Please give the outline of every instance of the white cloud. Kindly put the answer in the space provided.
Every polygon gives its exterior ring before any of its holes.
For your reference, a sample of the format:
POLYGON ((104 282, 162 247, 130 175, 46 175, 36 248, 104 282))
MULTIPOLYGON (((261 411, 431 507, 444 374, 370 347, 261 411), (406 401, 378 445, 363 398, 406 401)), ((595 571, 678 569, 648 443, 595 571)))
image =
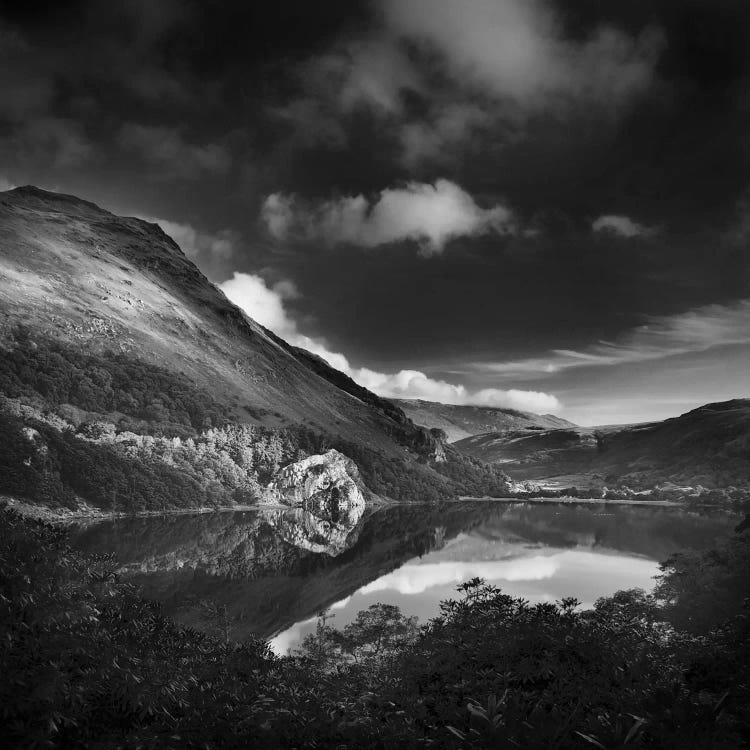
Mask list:
POLYGON ((363 367, 353 367, 344 354, 331 351, 323 341, 309 337, 300 332, 295 321, 285 306, 285 301, 296 295, 296 289, 288 282, 282 282, 270 288, 260 276, 235 272, 231 278, 218 286, 229 299, 257 322, 268 328, 291 344, 303 348, 320 357, 336 369, 346 374, 361 385, 384 397, 421 399, 453 404, 471 404, 509 408, 538 412, 555 412, 562 408, 557 398, 544 392, 514 390, 486 389, 471 392, 465 386, 431 378, 421 371, 404 370, 394 373, 383 373, 363 367))
POLYGON ((491 95, 517 103, 525 109, 539 109, 559 105, 573 99, 593 99, 615 105, 650 84, 655 62, 663 44, 661 35, 649 29, 635 39, 611 26, 599 26, 584 40, 565 39, 562 20, 547 0, 386 0, 384 7, 385 20, 390 31, 407 39, 427 43, 443 57, 455 79, 462 84, 469 81, 491 95))
POLYGON ((132 123, 128 123, 122 126, 118 135, 118 142, 123 149, 141 154, 146 160, 153 163, 158 169, 156 176, 162 178, 176 177, 190 179, 195 179, 206 174, 224 174, 230 169, 230 156, 222 146, 213 143, 198 145, 187 143, 176 128, 146 126, 132 123))
POLYGON ((296 289, 291 282, 285 282, 270 288, 260 276, 235 272, 232 278, 218 285, 228 299, 239 307, 254 320, 294 345, 300 337, 296 324, 285 309, 284 300, 294 295, 289 291, 296 289))
POLYGON ((231 258, 239 238, 236 232, 227 229, 214 233, 201 232, 189 224, 180 223, 159 218, 140 216, 139 218, 149 222, 158 224, 165 233, 175 240, 187 257, 194 258, 200 255, 224 259, 231 258))
POLYGON ((591 227, 594 232, 601 232, 610 233, 627 238, 652 235, 655 230, 639 223, 628 217, 623 215, 602 215, 592 222, 591 227))
POLYGON ((276 193, 267 197, 260 213, 270 233, 278 239, 297 237, 322 240, 332 244, 342 243, 370 247, 406 240, 418 241, 423 255, 433 255, 442 252, 447 242, 456 237, 474 236, 491 232, 504 233, 512 231, 513 219, 510 210, 500 204, 490 208, 481 208, 467 192, 457 185, 445 179, 438 179, 434 185, 412 182, 401 188, 392 188, 381 191, 377 199, 371 202, 361 195, 324 202, 316 206, 304 205, 293 196, 276 193))
POLYGON ((750 344, 750 299, 744 299, 729 305, 708 305, 671 316, 656 316, 625 334, 615 342, 601 341, 581 351, 563 349, 551 351, 550 356, 513 361, 475 363, 474 370, 512 376, 542 376, 573 368, 600 366, 613 366, 661 359, 672 356, 703 352, 717 347, 750 344))
POLYGON ((6 178, 0 175, 0 192, 6 191, 14 189, 17 186, 6 178))

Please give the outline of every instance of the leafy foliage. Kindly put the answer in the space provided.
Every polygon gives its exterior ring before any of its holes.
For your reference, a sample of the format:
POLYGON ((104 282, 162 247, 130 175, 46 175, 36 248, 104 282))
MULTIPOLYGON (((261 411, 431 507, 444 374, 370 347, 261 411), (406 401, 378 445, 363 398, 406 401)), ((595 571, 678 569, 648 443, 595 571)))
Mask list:
POLYGON ((364 610, 360 611, 354 621, 339 630, 326 623, 330 616, 325 614, 319 618, 315 632, 306 636, 298 653, 304 658, 310 659, 317 668, 322 668, 349 663, 366 664, 375 660, 379 662, 388 657, 392 657, 405 646, 414 642, 418 633, 417 618, 404 616, 396 605, 377 603, 364 610))
POLYGON ((0 392, 9 397, 38 398, 51 405, 70 404, 86 411, 104 414, 116 412, 122 414, 120 429, 145 428, 156 434, 181 434, 223 424, 226 420, 226 410, 211 395, 195 386, 187 377, 147 363, 120 352, 108 352, 100 355, 39 337, 31 338, 28 331, 17 329, 13 347, 3 349, 0 358, 0 392))
POLYGON ((355 460, 368 487, 377 494, 398 500, 438 502, 468 491, 503 494, 504 475, 490 468, 489 479, 459 454, 453 454, 454 478, 445 478, 426 466, 389 456, 362 445, 299 428, 276 430, 250 425, 230 425, 210 429, 188 438, 142 435, 127 431, 116 432, 110 423, 84 423, 76 430, 51 424, 40 415, 22 417, 0 410, 0 429, 5 437, 0 450, 0 491, 52 506, 74 507, 76 494, 99 508, 122 512, 225 505, 256 502, 265 486, 281 468, 308 455, 325 452, 333 446, 355 460))
POLYGON ((488 464, 472 457, 451 449, 447 453, 445 462, 435 464, 435 470, 450 479, 456 486, 461 488, 461 494, 477 497, 490 496, 500 496, 507 497, 509 493, 509 477, 500 469, 498 465, 488 464))
POLYGON ((664 602, 667 615, 676 626, 696 635, 706 636, 726 622, 743 616, 750 598, 750 533, 737 534, 722 546, 716 549, 678 553, 670 557, 662 566, 662 572, 656 592, 660 600, 664 602))
POLYGON ((0 519, 0 625, 4 636, 0 642, 0 666, 3 676, 0 686, 0 742, 5 747, 136 747, 185 747, 180 732, 190 735, 190 744, 222 747, 236 729, 247 706, 257 700, 261 673, 273 665, 265 644, 258 642, 228 645, 197 632, 178 628, 160 613, 158 605, 140 599, 132 587, 119 581, 112 558, 83 556, 66 545, 63 532, 46 525, 26 521, 6 511, 0 519))

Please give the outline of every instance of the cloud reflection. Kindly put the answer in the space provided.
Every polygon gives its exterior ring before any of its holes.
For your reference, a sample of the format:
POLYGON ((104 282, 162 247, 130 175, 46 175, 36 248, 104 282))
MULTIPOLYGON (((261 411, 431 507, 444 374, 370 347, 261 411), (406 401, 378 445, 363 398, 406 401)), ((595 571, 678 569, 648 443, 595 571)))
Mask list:
MULTIPOLYGON (((406 615, 417 615, 423 623, 437 614, 440 601, 456 596, 454 587, 477 576, 498 587, 506 594, 525 599, 532 603, 556 601, 566 596, 576 596, 585 608, 591 608, 598 597, 608 595, 619 589, 635 587, 650 588, 653 584, 653 577, 658 571, 658 563, 645 557, 578 548, 565 550, 557 548, 544 555, 509 557, 499 560, 411 562, 365 585, 352 594, 331 605, 328 609, 336 613, 333 625, 340 628, 354 619, 358 611, 380 601, 397 604, 406 615)), ((305 635, 314 631, 317 616, 297 623, 271 640, 270 644, 275 653, 283 654, 300 644, 305 635)))
POLYGON ((378 591, 395 590, 402 594, 418 594, 435 587, 453 583, 458 584, 477 577, 490 581, 535 581, 550 578, 559 570, 560 564, 556 557, 544 556, 535 556, 530 558, 501 561, 465 562, 443 562, 418 565, 408 564, 391 573, 376 580, 360 589, 359 593, 366 594, 378 591))

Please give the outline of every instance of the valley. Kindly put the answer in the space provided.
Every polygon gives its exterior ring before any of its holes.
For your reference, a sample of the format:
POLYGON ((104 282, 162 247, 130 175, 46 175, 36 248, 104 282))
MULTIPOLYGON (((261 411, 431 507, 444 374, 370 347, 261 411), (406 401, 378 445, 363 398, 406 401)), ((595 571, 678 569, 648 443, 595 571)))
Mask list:
MULTIPOLYGON (((500 467, 517 483, 530 482, 536 486, 563 489, 567 487, 584 488, 627 485, 640 490, 664 486, 675 488, 684 487, 686 492, 701 486, 709 490, 730 487, 746 487, 750 481, 750 399, 736 399, 731 401, 709 404, 663 422, 597 427, 582 427, 571 424, 551 427, 531 422, 534 415, 525 415, 530 424, 520 425, 503 420, 501 427, 485 430, 487 422, 466 424, 464 429, 476 429, 475 433, 453 441, 453 446, 464 453, 500 467)), ((437 427, 444 422, 445 409, 465 412, 468 407, 449 407, 421 402, 418 412, 410 412, 426 427, 437 427)), ((473 410, 492 414, 493 410, 473 410)))
POLYGON ((750 1, 622 2, 539 0, 276 0, 271 2, 175 0, 4 0, 0 5, 0 750, 750 750, 750 1))

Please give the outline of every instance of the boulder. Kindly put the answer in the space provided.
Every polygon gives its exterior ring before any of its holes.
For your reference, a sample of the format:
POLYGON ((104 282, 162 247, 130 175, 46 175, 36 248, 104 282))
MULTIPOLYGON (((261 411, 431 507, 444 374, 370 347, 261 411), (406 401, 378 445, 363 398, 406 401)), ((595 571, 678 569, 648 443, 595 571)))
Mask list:
POLYGON ((281 469, 267 488, 266 501, 271 503, 303 508, 320 518, 336 522, 341 517, 355 510, 363 510, 366 504, 366 489, 362 481, 356 464, 345 455, 335 450, 330 450, 325 453, 311 456, 281 469))
POLYGON ((283 468, 267 487, 265 502, 300 509, 293 514, 286 512, 279 514, 271 522, 285 540, 297 546, 316 552, 324 552, 330 555, 339 554, 351 545, 353 534, 365 512, 366 498, 369 492, 362 481, 356 464, 345 455, 335 450, 330 450, 324 454, 314 455, 283 468))

